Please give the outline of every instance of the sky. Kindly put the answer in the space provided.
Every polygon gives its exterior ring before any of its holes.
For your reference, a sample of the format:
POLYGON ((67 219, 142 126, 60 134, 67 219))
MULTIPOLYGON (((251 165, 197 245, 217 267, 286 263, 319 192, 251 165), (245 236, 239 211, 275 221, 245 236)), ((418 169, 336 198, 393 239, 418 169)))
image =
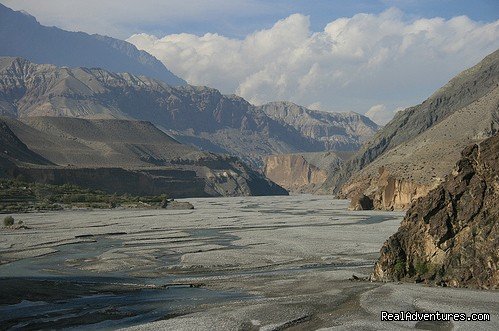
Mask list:
POLYGON ((499 47, 499 0, 472 1, 466 0, 314 0, 272 0, 147 0, 137 1, 115 0, 0 0, 5 5, 17 10, 24 10, 36 17, 40 23, 69 30, 103 34, 126 40, 156 56, 173 72, 194 85, 207 85, 218 89, 227 94, 235 93, 256 104, 272 101, 287 100, 316 109, 328 111, 354 111, 367 114, 380 125, 386 123, 396 111, 421 102, 456 74, 474 64, 499 47))

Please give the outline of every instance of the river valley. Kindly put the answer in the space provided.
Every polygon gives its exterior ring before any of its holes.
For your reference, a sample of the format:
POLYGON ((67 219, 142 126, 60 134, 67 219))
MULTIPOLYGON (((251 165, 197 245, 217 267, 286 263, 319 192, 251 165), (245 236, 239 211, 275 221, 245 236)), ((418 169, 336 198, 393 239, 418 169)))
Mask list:
POLYGON ((323 328, 332 330, 413 329, 449 330, 474 328, 499 330, 499 305, 496 292, 429 287, 422 284, 372 283, 367 280, 384 241, 397 230, 403 215, 399 212, 365 211, 347 211, 348 201, 334 200, 327 196, 297 195, 291 196, 187 199, 195 206, 194 210, 123 209, 111 210, 85 210, 13 215, 16 220, 24 221, 25 229, 0 229, 0 321, 1 329, 65 328, 207 330, 306 330, 323 328), (406 311, 491 313, 491 322, 382 322, 379 315, 382 310, 393 312, 406 311))

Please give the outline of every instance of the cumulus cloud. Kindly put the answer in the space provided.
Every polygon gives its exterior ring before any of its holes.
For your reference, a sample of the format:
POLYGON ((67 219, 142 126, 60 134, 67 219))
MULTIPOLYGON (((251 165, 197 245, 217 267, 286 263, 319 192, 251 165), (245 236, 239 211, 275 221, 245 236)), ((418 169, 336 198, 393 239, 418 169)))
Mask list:
POLYGON ((381 114, 380 104, 389 109, 395 109, 399 104, 410 105, 420 102, 460 71, 476 63, 486 55, 499 47, 499 20, 491 23, 476 22, 463 15, 449 19, 437 18, 408 19, 401 11, 391 8, 379 14, 358 14, 348 18, 337 19, 327 24, 322 31, 316 32, 311 31, 309 17, 299 14, 294 14, 277 22, 270 28, 254 32, 241 39, 229 38, 222 35, 208 33, 201 36, 190 34, 172 34, 159 38, 153 35, 137 34, 130 37, 128 41, 158 57, 169 68, 192 84, 213 86, 227 93, 236 93, 256 104, 277 100, 286 100, 331 110, 352 110, 364 113, 374 105, 371 114, 381 114))
POLYGON ((383 104, 380 104, 370 107, 369 110, 364 114, 377 124, 380 125, 384 125, 388 123, 398 111, 404 110, 407 107, 403 107, 389 108, 383 104))

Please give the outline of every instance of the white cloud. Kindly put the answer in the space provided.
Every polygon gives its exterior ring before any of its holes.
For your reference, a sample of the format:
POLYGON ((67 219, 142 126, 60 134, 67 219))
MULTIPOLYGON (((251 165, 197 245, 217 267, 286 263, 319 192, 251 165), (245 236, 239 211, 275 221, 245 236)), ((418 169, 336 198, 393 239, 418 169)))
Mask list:
POLYGON ((393 109, 400 104, 411 105, 420 102, 460 71, 476 63, 486 55, 499 47, 499 20, 488 24, 473 21, 463 15, 447 20, 440 18, 409 20, 398 10, 393 8, 379 14, 360 14, 332 21, 320 32, 311 31, 309 17, 299 14, 295 14, 277 22, 271 28, 255 32, 242 39, 228 38, 218 34, 207 34, 200 36, 189 34, 173 34, 160 38, 144 34, 132 35, 128 41, 158 57, 174 72, 193 84, 210 86, 221 89, 224 93, 236 93, 257 104, 275 100, 287 100, 306 105, 313 104, 329 110, 351 110, 364 112, 373 105, 385 105, 386 109, 393 109))
POLYGON ((325 107, 319 102, 315 102, 306 106, 306 108, 313 110, 324 111, 326 111, 327 110, 323 108, 325 107))
POLYGON ((393 117, 395 112, 394 110, 389 110, 386 106, 382 104, 378 104, 371 107, 365 114, 368 117, 373 121, 379 125, 384 125, 390 121, 393 117))

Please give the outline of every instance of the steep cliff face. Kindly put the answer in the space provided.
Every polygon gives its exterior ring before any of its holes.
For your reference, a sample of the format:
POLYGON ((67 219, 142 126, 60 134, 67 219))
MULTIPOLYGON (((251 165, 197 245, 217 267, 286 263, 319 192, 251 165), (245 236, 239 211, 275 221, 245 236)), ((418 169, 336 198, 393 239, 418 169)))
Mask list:
POLYGON ((376 264, 371 279, 383 281, 402 280, 413 280, 459 287, 473 287, 494 289, 499 286, 499 272, 497 268, 499 261, 499 134, 478 144, 474 144, 466 148, 462 153, 462 158, 443 183, 424 197, 417 200, 409 210, 398 231, 386 241, 381 250, 381 256, 376 264))
POLYGON ((429 191, 437 186, 440 181, 436 179, 432 182, 423 183, 411 178, 405 178, 391 174, 389 170, 382 166, 377 175, 368 174, 363 176, 357 176, 342 187, 342 191, 339 197, 351 199, 351 208, 359 210, 368 209, 391 210, 405 210, 409 208, 412 203, 420 197, 425 196, 429 191), (360 206, 358 199, 367 199, 371 202, 365 205, 370 207, 366 208, 360 206))
POLYGON ((315 153, 283 154, 267 156, 264 160, 264 164, 263 171, 266 177, 283 187, 292 192, 301 193, 316 193, 321 194, 326 193, 319 190, 330 173, 336 171, 351 154, 338 152, 319 152, 315 153))
MULTIPOLYGON (((412 183, 413 189, 425 190, 438 184, 459 158, 460 151, 470 143, 478 142, 495 134, 499 129, 499 50, 488 56, 475 66, 459 74, 421 104, 401 111, 367 143, 338 171, 331 174, 323 185, 324 189, 338 194, 343 197, 351 197, 350 192, 352 186, 365 187, 365 195, 370 195, 373 200, 379 199, 371 194, 384 188, 375 186, 380 181, 379 176, 380 169, 384 167, 395 180, 401 183, 412 183)), ((396 205, 394 200, 389 206, 396 205)))
POLYGON ((313 192, 327 179, 327 172, 308 162, 303 155, 297 154, 285 154, 283 155, 275 155, 269 156, 264 159, 264 172, 265 176, 274 182, 290 191, 297 192, 313 192))

